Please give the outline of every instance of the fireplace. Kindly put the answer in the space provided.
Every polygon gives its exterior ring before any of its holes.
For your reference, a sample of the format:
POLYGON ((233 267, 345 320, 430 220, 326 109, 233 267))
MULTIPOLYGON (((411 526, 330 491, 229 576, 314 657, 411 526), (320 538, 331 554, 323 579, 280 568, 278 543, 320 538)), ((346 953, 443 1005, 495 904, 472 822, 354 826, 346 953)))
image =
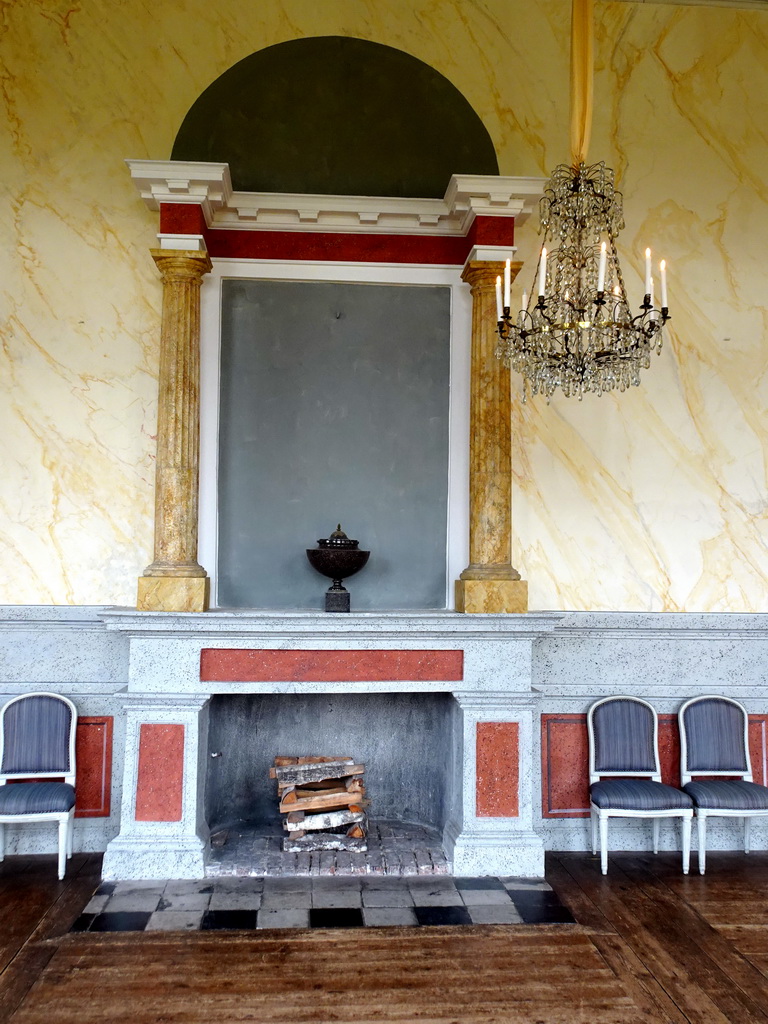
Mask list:
POLYGON ((384 851, 395 852, 387 838, 398 839, 398 853, 409 835, 416 850, 433 854, 421 862, 424 874, 448 860, 433 855, 442 851, 443 834, 449 820, 460 815, 463 738, 459 705, 450 693, 376 693, 316 694, 271 694, 215 695, 210 701, 205 799, 206 821, 214 839, 213 866, 207 873, 223 873, 222 864, 229 866, 228 873, 261 874, 279 867, 282 874, 310 871, 311 859, 288 854, 276 858, 282 833, 275 783, 268 774, 277 755, 334 754, 349 756, 366 766, 365 776, 371 828, 371 848, 368 856, 321 859, 331 869, 367 869, 381 873, 401 873, 399 858, 383 856, 384 851))
POLYGON ((429 830, 441 839, 448 868, 459 874, 543 874, 543 842, 533 831, 534 770, 532 644, 556 625, 558 614, 464 616, 449 612, 362 613, 340 616, 303 612, 216 611, 203 614, 113 610, 105 614, 107 628, 127 636, 130 654, 129 685, 125 696, 126 740, 120 834, 109 844, 104 861, 105 878, 201 878, 212 864, 211 834, 238 825, 267 830, 278 828, 274 785, 267 777, 275 754, 346 753, 365 762, 373 818, 429 830))

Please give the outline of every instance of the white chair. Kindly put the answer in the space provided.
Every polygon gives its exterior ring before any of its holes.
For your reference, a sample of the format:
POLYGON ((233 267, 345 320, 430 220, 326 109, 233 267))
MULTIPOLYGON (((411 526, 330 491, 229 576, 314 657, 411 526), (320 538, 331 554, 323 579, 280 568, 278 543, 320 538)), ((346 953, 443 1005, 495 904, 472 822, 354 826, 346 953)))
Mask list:
POLYGON ((681 779, 683 788, 693 799, 697 819, 699 872, 704 875, 706 867, 706 826, 709 816, 740 817, 744 819, 744 850, 748 854, 750 845, 750 824, 753 817, 768 815, 768 788, 753 782, 749 753, 748 734, 748 716, 744 706, 732 698, 715 695, 706 695, 688 700, 678 712, 681 742, 681 779), (695 775, 716 776, 705 780, 694 780, 695 775))
POLYGON ((46 692, 35 692, 12 699, 0 711, 0 862, 4 857, 4 825, 43 821, 57 822, 59 827, 58 878, 64 879, 66 860, 72 853, 73 825, 75 798, 75 743, 77 712, 73 703, 63 696, 46 692), (26 781, 63 777, 64 781, 26 781))
POLYGON ((593 704, 588 711, 590 806, 592 833, 592 852, 596 855, 599 829, 602 873, 607 875, 608 822, 611 817, 650 818, 653 822, 653 852, 658 853, 660 820, 664 818, 680 818, 682 822, 682 851, 683 873, 689 872, 691 827, 694 808, 690 796, 661 782, 658 746, 658 720, 656 710, 647 702, 636 697, 619 696, 605 698, 593 704))

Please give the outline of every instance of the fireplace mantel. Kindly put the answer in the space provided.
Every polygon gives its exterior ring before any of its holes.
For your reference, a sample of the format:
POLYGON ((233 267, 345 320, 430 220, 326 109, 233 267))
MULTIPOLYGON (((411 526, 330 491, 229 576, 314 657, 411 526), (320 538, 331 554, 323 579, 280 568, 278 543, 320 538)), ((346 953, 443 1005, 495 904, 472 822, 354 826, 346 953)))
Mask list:
POLYGON ((457 727, 455 732, 457 809, 444 829, 444 845, 456 874, 543 874, 543 843, 532 827, 535 770, 533 716, 536 699, 532 686, 532 651, 534 640, 553 631, 562 617, 559 613, 464 615, 446 611, 339 614, 240 610, 199 613, 162 613, 110 608, 101 614, 107 630, 124 634, 129 642, 129 684, 124 698, 127 723, 121 832, 107 849, 103 870, 107 878, 203 877, 210 847, 203 807, 209 700, 215 694, 384 693, 450 692, 457 704, 457 727), (501 804, 487 799, 489 791, 507 794, 501 804))

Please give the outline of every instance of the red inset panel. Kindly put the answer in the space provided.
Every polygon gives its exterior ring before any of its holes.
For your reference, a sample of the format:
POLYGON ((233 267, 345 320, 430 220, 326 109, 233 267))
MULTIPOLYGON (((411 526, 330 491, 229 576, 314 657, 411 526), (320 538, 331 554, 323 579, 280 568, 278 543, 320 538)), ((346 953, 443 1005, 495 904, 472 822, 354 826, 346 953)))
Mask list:
POLYGON ((207 682, 275 682, 284 681, 307 682, 379 681, 458 681, 463 679, 463 650, 417 650, 280 650, 202 649, 200 679, 207 682))
POLYGON ((111 798, 112 747, 113 716, 82 716, 78 718, 76 734, 76 807, 75 816, 79 818, 106 817, 110 816, 111 798))
POLYGON ((589 814, 588 749, 588 738, 585 714, 543 714, 541 722, 542 734, 541 752, 542 760, 542 814, 544 818, 561 817, 582 817, 589 814))
POLYGON ((145 724, 140 726, 140 738, 135 819, 139 821, 180 821, 182 816, 183 770, 184 750, 184 726, 180 724, 145 724))
POLYGON ((519 722, 478 722, 476 728, 476 816, 481 817, 515 817, 519 815, 519 722))
MULTIPOLYGON (((585 817, 589 815, 588 736, 585 714, 544 714, 542 718, 542 816, 549 818, 585 817)), ((677 788, 680 784, 680 739, 676 714, 659 714, 659 752, 662 781, 677 788)), ((764 785, 768 774, 768 714, 749 715, 749 744, 754 781, 764 785)))

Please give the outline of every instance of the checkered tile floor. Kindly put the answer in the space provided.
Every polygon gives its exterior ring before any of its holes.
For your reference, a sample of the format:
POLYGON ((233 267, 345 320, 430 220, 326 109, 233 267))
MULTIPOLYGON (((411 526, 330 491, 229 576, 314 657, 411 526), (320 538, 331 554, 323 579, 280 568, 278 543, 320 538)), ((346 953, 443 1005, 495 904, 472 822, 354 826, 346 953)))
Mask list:
POLYGON ((199 930, 429 925, 574 923, 574 919, 544 880, 507 877, 464 878, 447 876, 429 878, 416 876, 407 878, 307 877, 264 877, 207 879, 200 881, 130 881, 102 883, 74 925, 72 931, 118 931, 199 930))

